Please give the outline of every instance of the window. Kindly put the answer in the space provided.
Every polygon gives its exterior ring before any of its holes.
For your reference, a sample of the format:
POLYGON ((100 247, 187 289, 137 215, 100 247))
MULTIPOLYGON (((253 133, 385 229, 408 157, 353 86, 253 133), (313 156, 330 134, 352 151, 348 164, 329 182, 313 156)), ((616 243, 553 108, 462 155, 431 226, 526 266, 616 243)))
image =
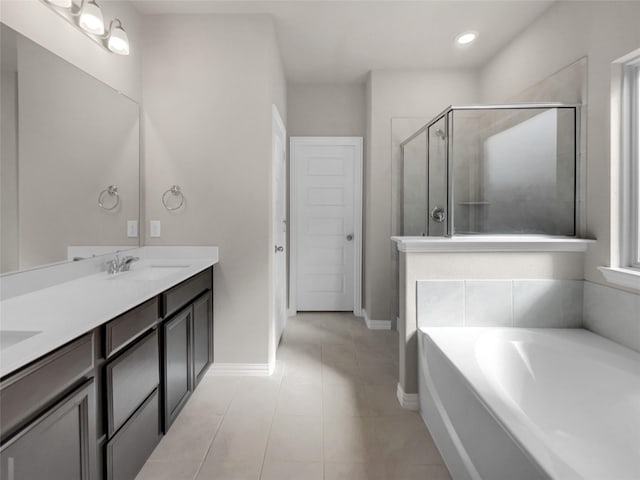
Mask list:
POLYGON ((624 68, 624 76, 623 99, 628 106, 623 118, 624 146, 625 167, 622 171, 628 175, 628 180, 623 180, 627 184, 622 186, 627 190, 625 202, 627 204, 624 209, 627 213, 624 220, 627 224, 626 229, 627 234, 622 242, 628 242, 623 249, 627 266, 640 269, 640 58, 636 58, 632 61, 627 63, 624 68))
POLYGON ((640 291, 640 49, 631 53, 612 63, 611 118, 612 134, 611 138, 612 208, 612 238, 616 239, 611 246, 610 266, 597 267, 608 282, 640 291))

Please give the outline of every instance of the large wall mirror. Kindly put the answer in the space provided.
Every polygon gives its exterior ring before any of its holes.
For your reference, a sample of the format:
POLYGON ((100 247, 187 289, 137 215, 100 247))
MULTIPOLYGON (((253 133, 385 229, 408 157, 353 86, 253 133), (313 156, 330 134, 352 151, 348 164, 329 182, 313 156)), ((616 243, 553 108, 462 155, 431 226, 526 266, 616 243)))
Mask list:
POLYGON ((95 247, 96 253, 139 246, 139 238, 126 228, 139 225, 139 107, 137 103, 6 26, 0 23, 1 73, 0 96, 0 273, 19 271, 70 260, 79 251, 86 255, 91 249, 76 247, 95 247))

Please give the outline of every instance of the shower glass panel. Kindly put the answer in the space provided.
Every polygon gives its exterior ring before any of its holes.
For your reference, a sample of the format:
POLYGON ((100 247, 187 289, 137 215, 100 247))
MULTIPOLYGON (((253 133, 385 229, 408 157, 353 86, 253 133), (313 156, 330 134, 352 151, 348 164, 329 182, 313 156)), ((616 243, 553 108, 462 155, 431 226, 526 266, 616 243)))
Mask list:
POLYGON ((411 199, 411 212, 425 212, 423 225, 419 225, 419 214, 412 215, 413 222, 403 224, 403 235, 417 235, 442 236, 478 234, 539 234, 573 236, 576 232, 577 138, 578 107, 573 105, 534 104, 518 105, 450 107, 411 137, 403 146, 405 173, 403 195, 403 208, 407 208, 407 199, 411 199), (423 145, 426 149, 423 171, 417 164, 423 145), (406 177, 424 175, 426 170, 425 181, 406 177), (426 198, 426 206, 422 210, 418 204, 426 198), (426 131, 426 147, 420 140, 426 131))
POLYGON ((402 215, 401 219, 403 235, 416 236, 427 236, 426 222, 427 216, 427 164, 425 160, 427 156, 427 147, 426 130, 423 130, 403 145, 402 183, 403 181, 402 215))

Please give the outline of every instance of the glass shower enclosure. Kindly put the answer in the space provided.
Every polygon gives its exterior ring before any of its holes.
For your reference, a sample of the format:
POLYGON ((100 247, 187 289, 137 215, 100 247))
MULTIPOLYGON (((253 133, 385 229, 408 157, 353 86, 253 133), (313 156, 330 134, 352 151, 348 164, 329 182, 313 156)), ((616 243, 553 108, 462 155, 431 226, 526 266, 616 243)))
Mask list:
POLYGON ((402 143, 401 231, 403 236, 444 236, 486 234, 538 234, 575 236, 577 227, 577 190, 579 106, 560 104, 514 104, 482 106, 450 106, 402 143))

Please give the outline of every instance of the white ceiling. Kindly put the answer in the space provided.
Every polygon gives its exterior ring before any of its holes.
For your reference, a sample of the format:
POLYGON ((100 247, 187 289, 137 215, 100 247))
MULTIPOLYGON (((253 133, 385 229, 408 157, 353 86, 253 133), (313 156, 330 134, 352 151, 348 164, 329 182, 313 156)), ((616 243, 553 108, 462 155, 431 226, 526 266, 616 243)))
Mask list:
POLYGON ((519 0, 485 1, 481 0, 411 1, 390 0, 384 1, 336 1, 292 0, 288 1, 144 0, 132 0, 135 7, 143 14, 250 14, 260 13, 273 15, 288 82, 294 83, 362 83, 368 71, 374 69, 432 69, 477 68, 486 62, 552 4, 553 0, 519 0), (454 46, 454 36, 465 30, 476 30, 481 34, 475 43, 465 48, 454 46))

